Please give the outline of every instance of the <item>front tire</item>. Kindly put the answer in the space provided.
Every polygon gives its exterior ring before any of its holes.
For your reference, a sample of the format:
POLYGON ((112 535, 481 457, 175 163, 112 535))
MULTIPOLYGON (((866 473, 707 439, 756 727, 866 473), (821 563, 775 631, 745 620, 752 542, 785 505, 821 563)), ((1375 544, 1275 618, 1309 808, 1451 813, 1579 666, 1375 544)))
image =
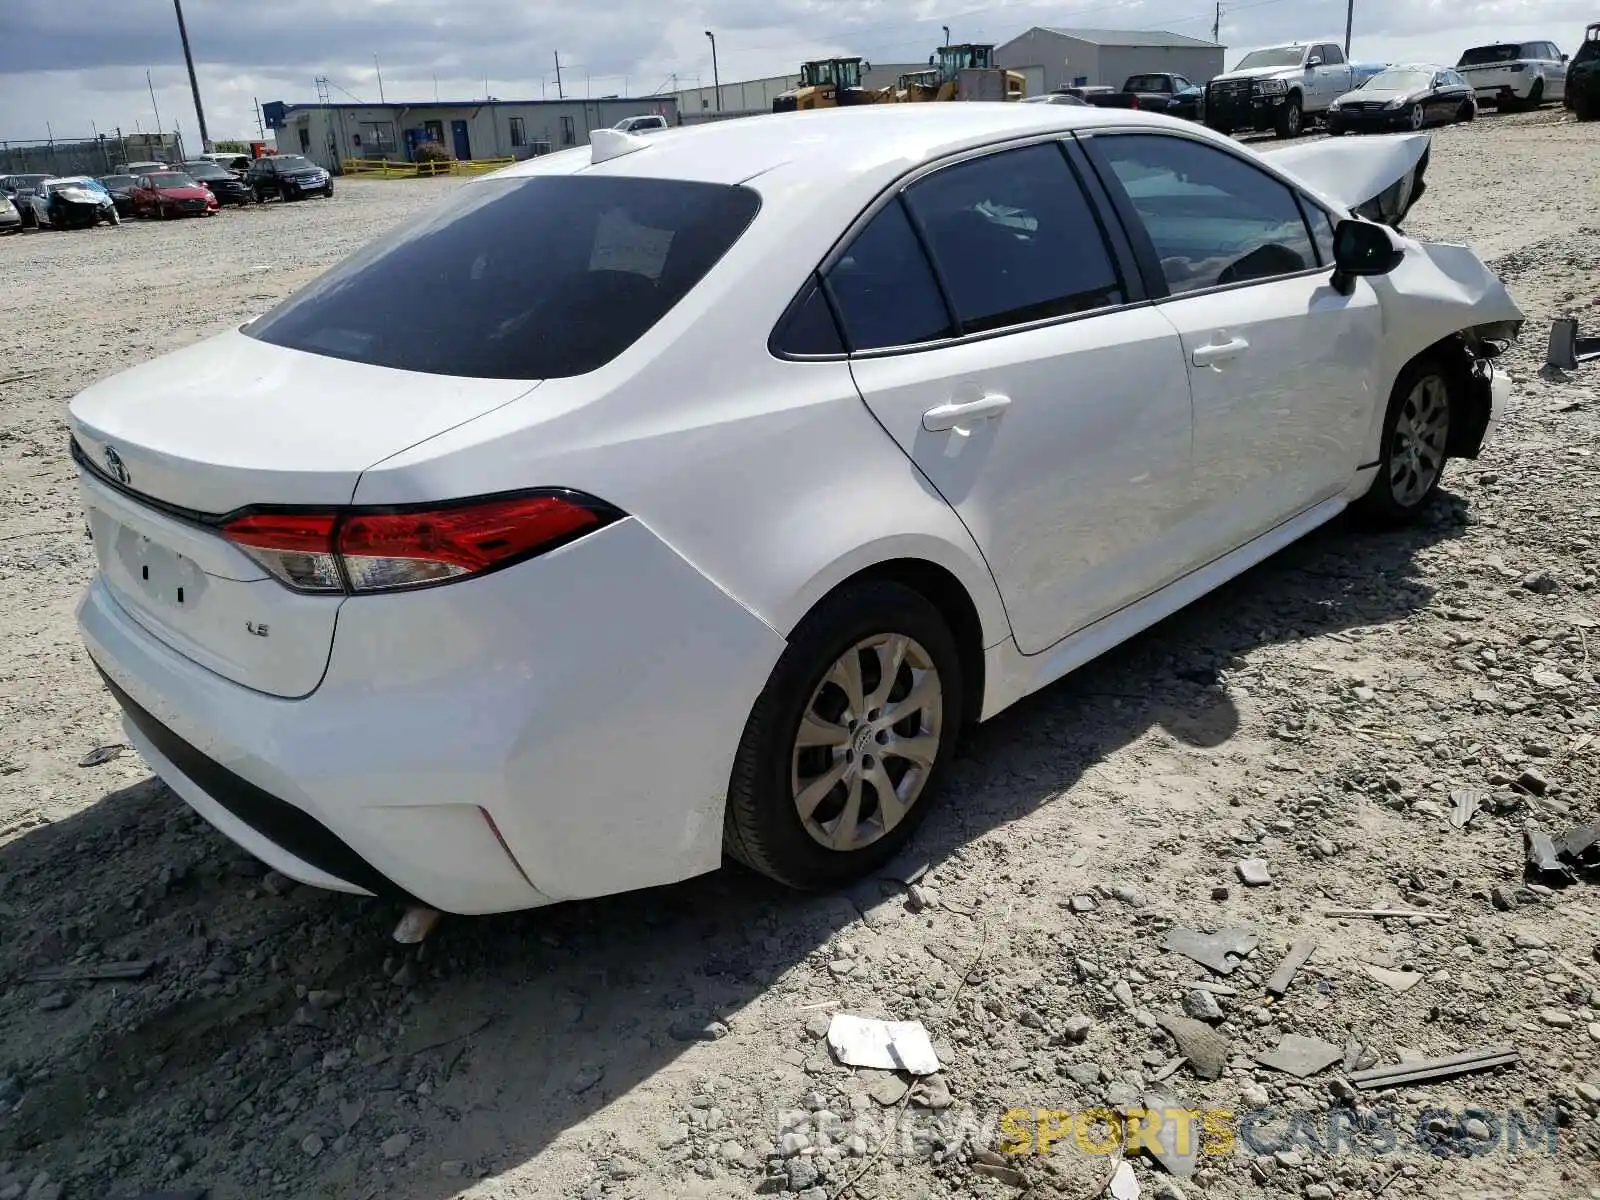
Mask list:
POLYGON ((1414 104, 1408 116, 1407 123, 1412 132, 1422 131, 1426 124, 1426 113, 1423 104, 1414 104))
POLYGON ((1427 508, 1437 492, 1446 465, 1452 418, 1459 410, 1458 381, 1442 361, 1431 357, 1409 365, 1397 379, 1385 418, 1378 474, 1369 490, 1353 507, 1358 517, 1377 527, 1394 527, 1411 522, 1427 508))
POLYGON ((848 585, 824 600, 794 631, 747 721, 731 774, 723 844, 727 854, 779 882, 801 890, 827 889, 866 875, 894 856, 924 817, 951 756, 963 714, 961 659, 952 633, 938 610, 922 594, 893 581, 865 581, 848 585))
POLYGON ((1296 93, 1291 93, 1278 113, 1275 122, 1275 133, 1280 138, 1296 138, 1303 132, 1304 117, 1301 97, 1296 93))

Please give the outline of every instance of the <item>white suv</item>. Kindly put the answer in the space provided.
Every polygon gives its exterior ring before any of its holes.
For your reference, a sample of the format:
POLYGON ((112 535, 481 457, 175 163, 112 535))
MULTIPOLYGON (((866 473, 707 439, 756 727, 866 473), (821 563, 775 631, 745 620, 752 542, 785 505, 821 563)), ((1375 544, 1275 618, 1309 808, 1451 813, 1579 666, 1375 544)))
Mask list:
POLYGON ((1550 41, 1529 41, 1520 43, 1501 43, 1470 48, 1462 54, 1456 68, 1473 88, 1479 104, 1494 104, 1503 112, 1517 111, 1524 107, 1536 108, 1545 101, 1558 101, 1564 99, 1568 57, 1550 41))

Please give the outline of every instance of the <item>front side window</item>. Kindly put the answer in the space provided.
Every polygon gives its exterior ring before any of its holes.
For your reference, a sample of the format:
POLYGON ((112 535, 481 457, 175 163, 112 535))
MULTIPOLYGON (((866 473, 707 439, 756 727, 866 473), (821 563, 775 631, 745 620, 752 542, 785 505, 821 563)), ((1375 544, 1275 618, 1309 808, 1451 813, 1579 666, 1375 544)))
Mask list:
POLYGON ((540 176, 476 181, 451 199, 374 242, 245 328, 246 334, 271 344, 356 362, 431 374, 486 378, 533 379, 568 377, 595 370, 626 350, 692 289, 740 237, 760 208, 758 195, 748 188, 697 182, 613 176, 540 176))
POLYGON ((922 230, 949 295, 962 333, 981 332, 1016 324, 1082 312, 1123 302, 1124 295, 1093 211, 1059 145, 1048 143, 983 156, 945 168, 906 189, 906 202, 922 230))
POLYGON ((1107 162, 1150 239, 1172 294, 1293 274, 1317 266, 1317 258, 1293 192, 1277 179, 1224 151, 1186 138, 1160 135, 1096 136, 1094 146, 1107 162))
POLYGON ((1341 47, 1336 44, 1326 44, 1322 47, 1323 65, 1342 65, 1346 61, 1341 47))

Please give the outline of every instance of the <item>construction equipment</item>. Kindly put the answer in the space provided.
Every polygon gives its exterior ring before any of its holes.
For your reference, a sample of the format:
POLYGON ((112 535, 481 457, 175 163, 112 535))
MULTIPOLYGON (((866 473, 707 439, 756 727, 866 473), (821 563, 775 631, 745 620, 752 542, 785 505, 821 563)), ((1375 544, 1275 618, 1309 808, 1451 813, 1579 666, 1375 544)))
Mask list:
POLYGON ((922 102, 970 100, 1008 101, 1021 99, 1026 93, 1025 77, 1021 73, 996 67, 993 60, 994 44, 963 44, 941 46, 929 59, 929 69, 900 76, 893 88, 878 93, 878 102, 922 102))
POLYGON ((776 113, 877 103, 878 95, 862 88, 862 70, 867 65, 859 56, 807 61, 801 65, 799 86, 778 96, 773 102, 772 109, 776 113))

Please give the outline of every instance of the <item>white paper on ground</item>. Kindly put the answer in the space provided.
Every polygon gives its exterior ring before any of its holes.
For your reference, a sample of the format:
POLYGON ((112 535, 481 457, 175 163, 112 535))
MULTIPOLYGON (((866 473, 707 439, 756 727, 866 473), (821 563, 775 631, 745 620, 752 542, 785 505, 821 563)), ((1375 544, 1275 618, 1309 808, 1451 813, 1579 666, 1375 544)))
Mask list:
POLYGON ((927 1031, 920 1022, 891 1022, 834 1013, 828 1030, 827 1041, 839 1061, 847 1065, 905 1072, 918 1076, 936 1073, 940 1068, 927 1031))

